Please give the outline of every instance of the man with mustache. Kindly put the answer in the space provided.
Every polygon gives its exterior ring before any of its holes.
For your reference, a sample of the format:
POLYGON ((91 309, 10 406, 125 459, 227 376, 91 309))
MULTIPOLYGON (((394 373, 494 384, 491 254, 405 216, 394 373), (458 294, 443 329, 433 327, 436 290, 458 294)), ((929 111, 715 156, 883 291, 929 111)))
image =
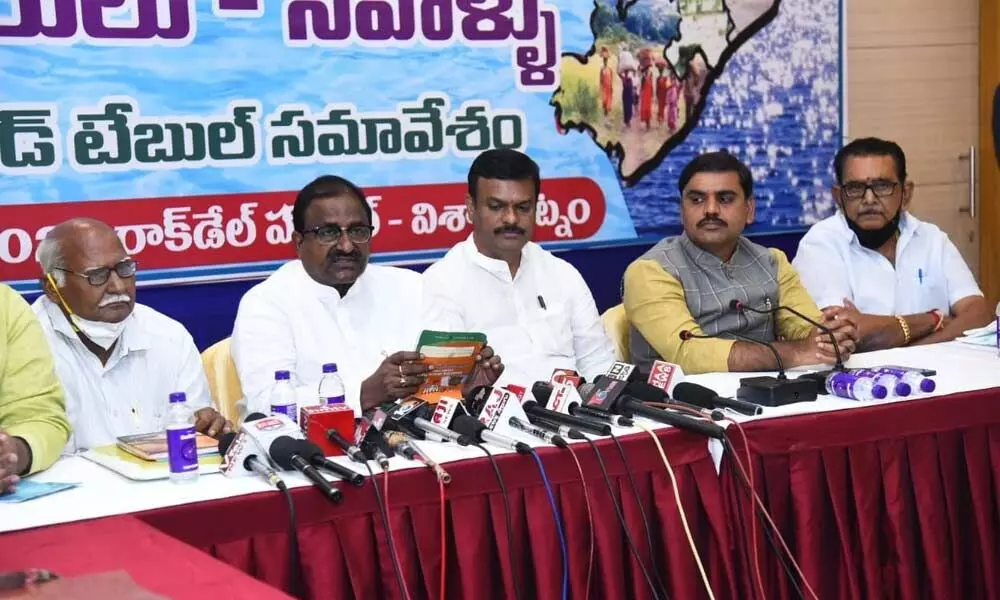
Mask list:
MULTIPOLYGON (((232 351, 249 412, 270 412, 269 396, 277 371, 285 370, 291 373, 299 407, 319 404, 318 387, 326 363, 336 363, 345 388, 345 400, 357 413, 415 393, 430 369, 413 349, 422 330, 420 303, 422 294, 421 275, 408 269, 369 264, 373 232, 373 213, 362 190, 344 178, 326 174, 305 186, 297 195, 293 209, 293 240, 298 258, 282 266, 266 280, 250 289, 241 301, 232 336, 232 351)), ((479 363, 467 385, 491 384, 503 369, 502 362, 487 345, 478 358, 479 363)))
POLYGON ((913 183, 907 180, 905 154, 896 143, 875 138, 853 140, 838 152, 834 161, 837 181, 831 190, 839 212, 813 226, 801 240, 794 264, 807 288, 828 317, 847 317, 859 323, 861 349, 871 350, 948 341, 968 330, 985 325, 994 318, 971 272, 947 234, 934 225, 920 221, 907 210, 913 195, 913 183))
POLYGON ((495 349, 505 357, 506 369, 500 382, 528 386, 539 380, 549 380, 555 368, 576 370, 589 379, 605 372, 614 361, 611 345, 605 333, 592 296, 580 273, 571 265, 532 242, 541 177, 537 164, 524 154, 507 148, 485 151, 475 159, 468 173, 467 214, 473 225, 473 233, 423 274, 430 323, 453 329, 485 332, 495 349))
MULTIPOLYGON (((774 315, 730 310, 733 299, 760 310, 787 305, 819 321, 824 318, 781 251, 760 246, 742 236, 743 229, 754 221, 755 209, 752 174, 746 166, 726 152, 712 152, 695 157, 683 170, 677 185, 681 195, 681 218, 684 234, 662 240, 627 268, 624 278, 624 303, 630 323, 630 347, 634 364, 646 371, 657 358, 680 365, 687 373, 776 370, 777 364, 771 350, 760 344, 739 340, 737 336, 773 343, 786 367, 835 362, 835 351, 827 336, 797 316, 782 310, 774 315), (683 331, 713 339, 680 339, 683 331)), ((855 349, 856 323, 848 316, 825 323, 833 330, 842 356, 846 360, 855 349)))
POLYGON ((196 430, 214 437, 230 429, 231 425, 213 409, 201 358, 191 336, 181 324, 149 307, 135 303, 136 262, 128 255, 113 228, 99 221, 80 218, 59 224, 47 234, 36 252, 43 274, 41 281, 44 293, 32 306, 52 349, 57 373, 65 389, 66 408, 73 431, 67 447, 71 452, 114 443, 119 436, 163 431, 171 392, 186 392, 188 406, 196 411, 196 430))

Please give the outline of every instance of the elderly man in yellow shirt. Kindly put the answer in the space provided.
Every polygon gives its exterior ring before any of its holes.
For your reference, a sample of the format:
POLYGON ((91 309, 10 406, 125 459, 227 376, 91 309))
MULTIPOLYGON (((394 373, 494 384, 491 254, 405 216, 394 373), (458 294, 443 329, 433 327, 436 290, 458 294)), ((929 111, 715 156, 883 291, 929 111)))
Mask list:
MULTIPOLYGON (((688 373, 776 370, 777 366, 773 353, 761 344, 737 340, 740 336, 773 343, 786 367, 835 362, 835 351, 827 336, 797 316, 781 310, 774 314, 731 310, 733 299, 748 307, 766 311, 781 305, 791 307, 820 322, 824 318, 781 251, 758 246, 741 235, 744 228, 753 222, 755 213, 752 175, 745 165, 728 153, 716 152, 699 155, 686 166, 680 177, 682 235, 664 239, 628 267, 624 279, 624 304, 630 324, 630 348, 633 362, 642 370, 647 372, 655 359, 678 364, 688 373), (682 332, 715 339, 681 339, 682 332)), ((854 351, 857 337, 856 323, 844 317, 824 323, 833 331, 844 360, 854 351)))
POLYGON ((70 428, 65 410, 63 390, 55 373, 51 352, 40 325, 30 307, 21 296, 8 286, 0 284, 0 493, 13 490, 20 477, 48 468, 57 459, 68 440, 70 428))

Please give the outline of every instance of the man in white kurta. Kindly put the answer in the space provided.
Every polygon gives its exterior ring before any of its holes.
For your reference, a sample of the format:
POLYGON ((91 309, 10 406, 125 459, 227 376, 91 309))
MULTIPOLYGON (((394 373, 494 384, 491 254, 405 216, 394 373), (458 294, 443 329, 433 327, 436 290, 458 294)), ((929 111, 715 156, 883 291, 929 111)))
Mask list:
POLYGON ((862 349, 866 350, 947 341, 990 321, 991 315, 973 275, 948 235, 932 224, 921 221, 907 211, 913 192, 913 183, 906 180, 905 155, 896 143, 870 138, 855 140, 839 151, 835 161, 838 181, 832 191, 839 208, 836 214, 814 225, 802 239, 793 264, 816 303, 831 315, 843 309, 858 315, 862 349))
POLYGON ((32 305, 52 350, 57 374, 65 390, 67 412, 73 431, 66 449, 71 452, 114 443, 120 436, 163 431, 171 392, 185 392, 188 406, 196 413, 196 430, 214 437, 231 427, 211 406, 211 399, 200 356, 191 336, 180 323, 146 306, 135 303, 135 262, 127 255, 113 229, 102 223, 81 218, 56 226, 39 247, 45 293, 32 305))
POLYGON ((555 369, 572 369, 591 379, 606 372, 615 359, 592 295, 581 275, 573 266, 530 241, 534 227, 540 178, 537 165, 526 155, 512 150, 489 150, 478 156, 470 170, 466 207, 473 224, 473 235, 453 248, 423 274, 427 322, 433 326, 485 333, 491 346, 504 358, 505 370, 498 383, 530 387, 535 381, 548 381, 555 369))
MULTIPOLYGON (((363 192, 348 180, 333 176, 322 176, 299 191, 293 211, 294 241, 299 259, 284 265, 265 281, 250 289, 241 301, 233 333, 232 348, 248 412, 269 412, 271 391, 276 370, 290 371, 299 407, 322 403, 317 392, 324 363, 336 363, 345 388, 345 400, 357 413, 415 393, 428 369, 414 350, 423 327, 421 320, 422 281, 419 274, 406 269, 368 264, 372 234, 372 213, 363 192)), ((504 366, 488 347, 483 349, 480 365, 468 382, 485 383, 493 381, 504 366)))

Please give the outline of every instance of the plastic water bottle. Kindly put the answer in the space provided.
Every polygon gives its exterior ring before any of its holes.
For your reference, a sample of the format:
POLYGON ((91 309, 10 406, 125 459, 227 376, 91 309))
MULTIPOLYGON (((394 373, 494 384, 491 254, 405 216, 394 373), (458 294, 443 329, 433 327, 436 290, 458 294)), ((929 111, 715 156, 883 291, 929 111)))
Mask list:
POLYGON ((295 389, 292 386, 290 378, 290 372, 286 370, 279 370, 275 372, 275 383, 272 387, 270 394, 270 410, 272 414, 281 414, 286 416, 293 421, 297 423, 297 406, 295 389))
POLYGON ((170 480, 176 482, 188 482, 195 481, 199 475, 196 434, 194 424, 195 420, 193 412, 186 404, 186 394, 182 392, 176 392, 169 395, 170 404, 166 417, 166 431, 170 480))
POLYGON ((871 370, 881 373, 884 373, 896 376, 901 381, 911 386, 912 390, 918 391, 918 393, 932 393, 936 388, 936 381, 925 376, 918 370, 907 369, 898 367, 876 367, 871 370))
POLYGON ((323 375, 318 387, 319 404, 345 404, 345 392, 343 383, 338 373, 337 365, 334 363, 327 363, 322 366, 323 375))
POLYGON ((838 371, 828 376, 826 382, 826 388, 829 393, 838 397, 864 401, 868 401, 876 399, 883 399, 887 397, 888 391, 884 386, 876 384, 873 379, 856 375, 849 372, 838 371))
POLYGON ((911 384, 901 381, 900 377, 893 373, 888 373, 875 369, 852 369, 851 372, 856 375, 873 379, 876 384, 884 386, 889 393, 889 396, 906 397, 910 395, 912 391, 911 384))

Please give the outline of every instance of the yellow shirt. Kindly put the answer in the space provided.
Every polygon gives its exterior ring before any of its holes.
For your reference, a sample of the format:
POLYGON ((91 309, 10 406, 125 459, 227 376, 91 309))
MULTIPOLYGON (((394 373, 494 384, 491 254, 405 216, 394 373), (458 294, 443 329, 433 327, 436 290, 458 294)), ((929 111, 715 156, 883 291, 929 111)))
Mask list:
POLYGON ((30 307, 20 295, 8 286, 0 284, 0 427, 9 435, 22 438, 32 450, 32 458, 29 473, 40 471, 50 466, 59 456, 67 442, 70 432, 70 427, 65 410, 63 389, 55 373, 51 352, 40 325, 30 307))
MULTIPOLYGON (((624 278, 624 303, 629 321, 664 360, 681 366, 685 373, 728 372, 728 357, 735 340, 715 339, 680 341, 680 331, 687 330, 696 335, 704 335, 702 330, 690 313, 681 283, 654 260, 642 259, 634 262, 627 268, 624 278)), ((772 247, 771 251, 778 263, 779 304, 793 308, 818 321, 823 320, 821 312, 804 287, 783 252, 772 247)), ((787 311, 780 311, 775 314, 779 339, 796 340, 807 338, 813 326, 787 311)))

